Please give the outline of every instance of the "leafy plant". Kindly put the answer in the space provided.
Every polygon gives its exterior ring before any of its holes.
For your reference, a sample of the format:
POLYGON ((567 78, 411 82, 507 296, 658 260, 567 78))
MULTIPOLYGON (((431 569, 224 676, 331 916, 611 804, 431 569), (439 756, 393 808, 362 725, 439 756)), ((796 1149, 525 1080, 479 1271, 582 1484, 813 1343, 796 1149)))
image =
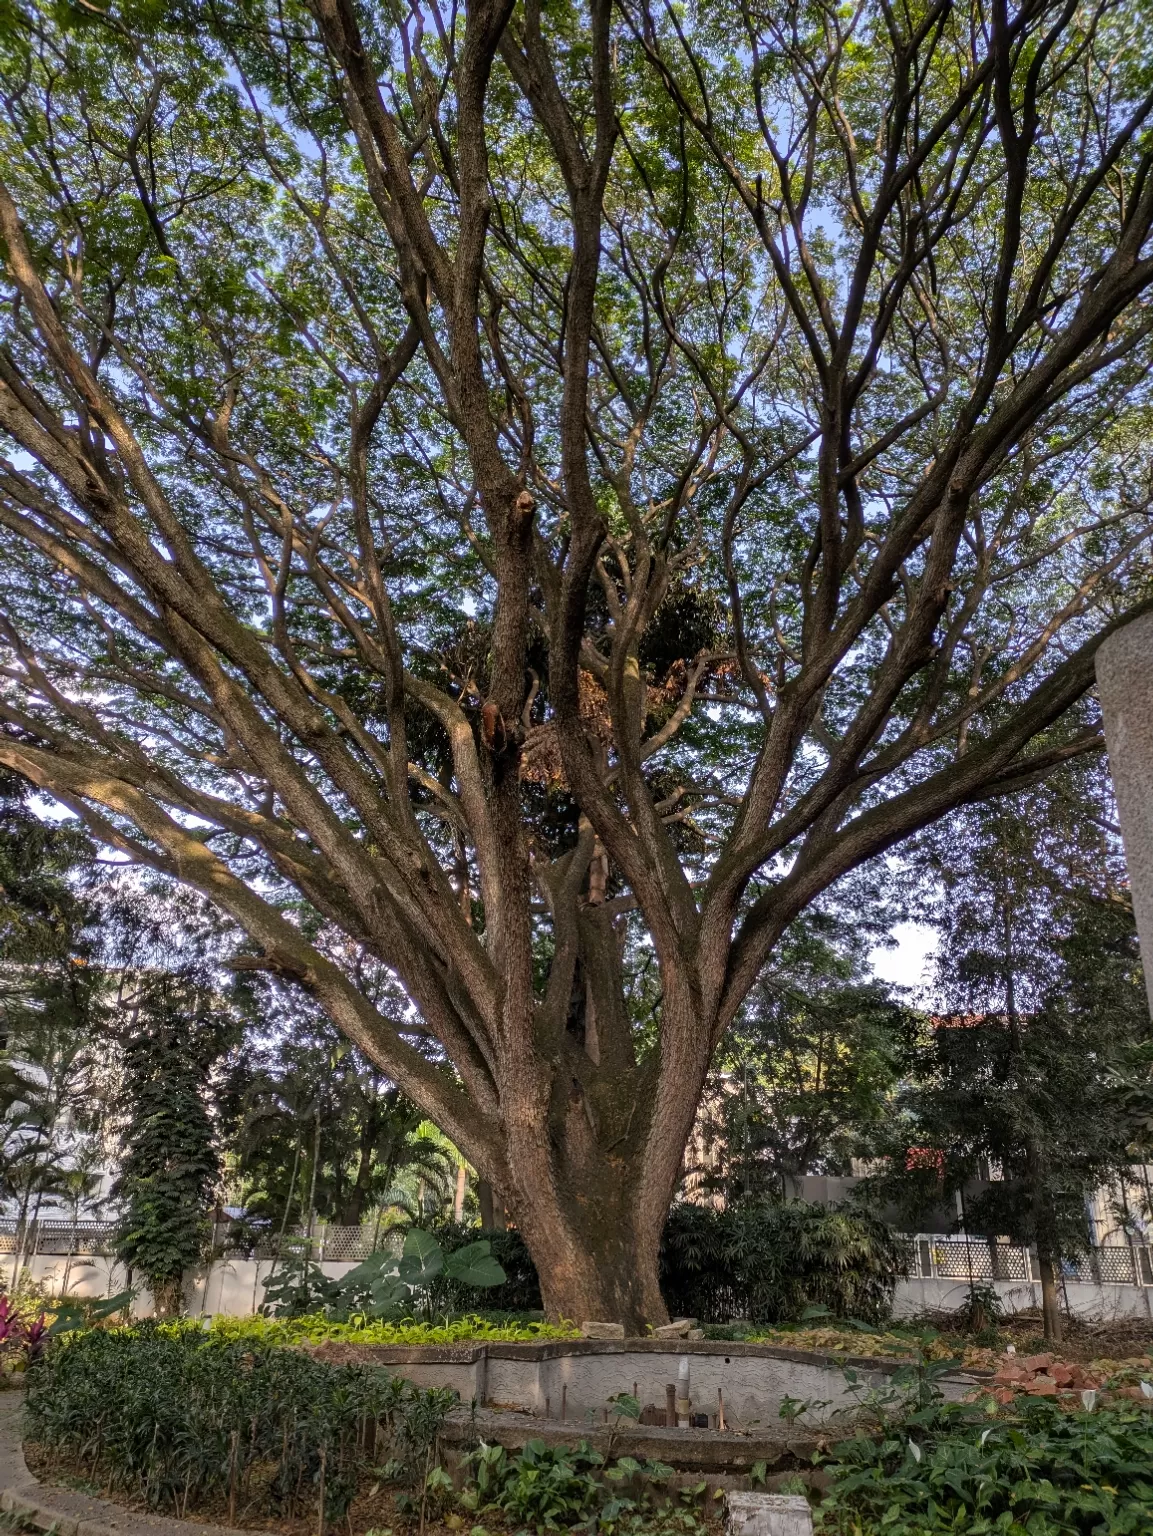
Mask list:
POLYGON ((207 1234, 206 1210, 221 1169, 216 1133, 206 1101, 207 1075, 213 1056, 212 1004, 205 987, 174 975, 163 975, 149 984, 137 1003, 137 1021, 124 1043, 124 1157, 114 1193, 124 1205, 113 1243, 118 1260, 146 1275, 159 1316, 180 1314, 183 1273, 200 1258, 207 1234))
POLYGON ((293 1256, 266 1284, 264 1311, 273 1316, 298 1316, 321 1309, 338 1321, 357 1315, 371 1317, 400 1317, 410 1315, 417 1304, 428 1310, 428 1286, 442 1274, 471 1290, 500 1286, 506 1279, 505 1272, 492 1256, 489 1242, 483 1239, 446 1253, 433 1235, 415 1227, 408 1232, 399 1258, 386 1250, 377 1252, 338 1279, 331 1279, 306 1255, 293 1256))
POLYGON ((421 1391, 377 1368, 319 1362, 302 1353, 246 1340, 231 1340, 189 1324, 148 1324, 129 1329, 91 1330, 61 1341, 49 1350, 43 1368, 33 1373, 27 1403, 27 1433, 97 1483, 182 1516, 190 1509, 227 1503, 230 1523, 251 1515, 285 1518, 319 1510, 320 1523, 341 1518, 373 1464, 387 1460, 391 1476, 413 1482, 423 1477, 441 1424, 457 1395, 447 1390, 421 1391))
POLYGON ((1070 1413, 1042 1400, 1031 1400, 1010 1418, 991 1421, 983 1405, 943 1403, 938 1396, 891 1421, 881 1436, 841 1441, 824 1464, 832 1485, 814 1516, 818 1529, 830 1536, 854 1536, 881 1530, 888 1536, 982 1536, 993 1532, 1011 1536, 1131 1536, 1153 1528, 1153 1416, 1139 1407, 1070 1413))
POLYGON ((662 1246, 662 1289, 671 1312, 718 1325, 736 1317, 768 1322, 800 1319, 808 1307, 821 1306, 827 1315, 879 1322, 888 1315, 895 1283, 906 1264, 905 1243, 882 1222, 863 1209, 792 1202, 746 1204, 721 1210, 685 1203, 674 1206, 666 1222, 662 1246))
POLYGON ((91 1300, 74 1298, 58 1303, 52 1323, 46 1329, 49 1336, 64 1334, 96 1326, 112 1318, 129 1307, 134 1297, 133 1290, 125 1290, 110 1297, 91 1300))
POLYGON ((1002 1300, 994 1285, 972 1283, 957 1318, 966 1331, 978 1335, 983 1341, 996 1342, 997 1325, 1003 1316, 1002 1300))
POLYGON ((501 1286, 479 1290, 471 1289, 443 1272, 431 1281, 428 1291, 429 1303, 435 1315, 495 1308, 510 1312, 541 1311, 543 1304, 537 1271, 521 1234, 516 1230, 480 1230, 463 1222, 445 1221, 429 1227, 446 1254, 483 1238, 489 1243, 491 1254, 505 1272, 506 1280, 501 1286))
POLYGON ((17 1300, 0 1292, 0 1365, 7 1369, 20 1369, 39 1360, 43 1352, 48 1326, 44 1310, 29 1313, 17 1300))
MULTIPOLYGON (((674 1502, 664 1488, 674 1470, 664 1463, 623 1457, 611 1464, 585 1440, 573 1446, 548 1446, 543 1440, 532 1439, 514 1457, 502 1446, 482 1443, 463 1460, 468 1481, 458 1500, 462 1508, 474 1514, 497 1510, 515 1525, 527 1526, 540 1533, 569 1527, 610 1534, 621 1531, 673 1531, 698 1532, 704 1529, 691 1506, 702 1488, 690 1490, 690 1498, 674 1502)), ((618 1396, 618 1412, 626 1408, 618 1396)))

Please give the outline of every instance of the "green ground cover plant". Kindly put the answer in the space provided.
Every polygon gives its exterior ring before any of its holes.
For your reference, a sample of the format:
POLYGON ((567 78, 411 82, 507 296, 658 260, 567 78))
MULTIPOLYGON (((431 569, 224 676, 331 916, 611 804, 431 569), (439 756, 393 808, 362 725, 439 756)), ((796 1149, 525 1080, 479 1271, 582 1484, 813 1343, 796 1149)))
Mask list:
POLYGON ((193 1326, 168 1325, 85 1331, 58 1341, 29 1379, 26 1433, 55 1464, 117 1495, 182 1517, 191 1508, 235 1522, 256 1515, 284 1518, 308 1514, 320 1529, 344 1516, 366 1476, 414 1484, 426 1475, 439 1429, 457 1394, 446 1390, 422 1391, 376 1367, 325 1363, 251 1337, 231 1338, 193 1326))
POLYGON ((332 1341, 366 1345, 447 1345, 465 1342, 527 1342, 580 1337, 579 1329, 573 1324, 556 1325, 523 1316, 465 1314, 430 1322, 415 1319, 383 1320, 357 1316, 341 1322, 319 1313, 294 1318, 236 1317, 219 1316, 212 1320, 211 1334, 231 1340, 246 1340, 268 1345, 319 1344, 332 1341))
POLYGON ((610 1462, 583 1440, 575 1446, 549 1446, 534 1438, 515 1454, 498 1445, 482 1443, 464 1459, 465 1487, 454 1497, 445 1490, 446 1500, 464 1514, 450 1513, 444 1522, 452 1529, 468 1520, 496 1519, 524 1536, 566 1529, 608 1536, 650 1536, 702 1536, 706 1529, 702 1503, 706 1491, 704 1482, 674 1491, 667 1486, 675 1469, 659 1461, 643 1461, 626 1456, 610 1462))
POLYGON ((817 1530, 827 1536, 1058 1536, 1146 1536, 1153 1528, 1153 1414, 1137 1405, 1068 1413, 1043 1400, 1026 1400, 1008 1416, 992 1417, 986 1403, 954 1404, 937 1400, 922 1403, 886 1426, 882 1433, 840 1441, 824 1464, 832 1484, 814 1513, 817 1530))

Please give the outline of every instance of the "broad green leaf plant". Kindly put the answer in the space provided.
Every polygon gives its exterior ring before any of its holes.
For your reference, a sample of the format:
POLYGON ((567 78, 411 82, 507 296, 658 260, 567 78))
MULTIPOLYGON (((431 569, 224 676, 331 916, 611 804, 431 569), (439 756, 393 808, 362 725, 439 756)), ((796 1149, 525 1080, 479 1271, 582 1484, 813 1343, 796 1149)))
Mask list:
POLYGON ((400 1256, 384 1249, 377 1252, 339 1278, 326 1277, 321 1267, 305 1254, 292 1256, 265 1283, 264 1314, 273 1317, 293 1318, 322 1311, 327 1318, 340 1321, 356 1315, 378 1320, 412 1316, 418 1310, 428 1311, 428 1286, 440 1274, 470 1287, 489 1289, 505 1283, 506 1273, 492 1255, 489 1240, 480 1240, 446 1253, 433 1235, 416 1227, 408 1230, 400 1256))

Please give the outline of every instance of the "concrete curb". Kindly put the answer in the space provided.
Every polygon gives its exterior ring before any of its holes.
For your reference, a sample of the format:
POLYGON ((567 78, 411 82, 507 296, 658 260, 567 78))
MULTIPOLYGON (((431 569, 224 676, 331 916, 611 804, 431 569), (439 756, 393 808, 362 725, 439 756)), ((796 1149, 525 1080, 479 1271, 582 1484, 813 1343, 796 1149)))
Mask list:
POLYGON ((543 1420, 519 1413, 472 1410, 463 1406, 451 1411, 439 1434, 442 1447, 458 1456, 481 1441, 504 1445, 509 1451, 522 1448, 528 1440, 540 1440, 551 1448, 584 1440, 595 1450, 606 1456, 662 1461, 673 1465, 678 1476, 673 1483, 706 1476, 718 1487, 746 1479, 752 1466, 761 1461, 781 1478, 809 1468, 821 1438, 819 1432, 800 1431, 789 1436, 644 1426, 626 1420, 613 1425, 543 1420))
POLYGON ((224 1526, 130 1511, 109 1501, 68 1489, 43 1485, 29 1470, 22 1451, 21 1418, 24 1393, 12 1391, 0 1395, 0 1510, 17 1516, 41 1530, 54 1530, 57 1536, 253 1536, 252 1532, 236 1531, 224 1526))

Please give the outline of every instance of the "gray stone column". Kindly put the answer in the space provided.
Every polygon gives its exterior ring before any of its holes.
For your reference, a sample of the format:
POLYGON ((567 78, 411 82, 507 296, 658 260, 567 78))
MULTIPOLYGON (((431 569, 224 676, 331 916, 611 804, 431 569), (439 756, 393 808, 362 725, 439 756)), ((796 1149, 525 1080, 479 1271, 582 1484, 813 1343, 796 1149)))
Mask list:
POLYGON ((1096 672, 1111 771, 1117 797, 1119 816, 1151 1009, 1153 1005, 1153 613, 1141 616, 1111 635, 1097 651, 1096 672))

